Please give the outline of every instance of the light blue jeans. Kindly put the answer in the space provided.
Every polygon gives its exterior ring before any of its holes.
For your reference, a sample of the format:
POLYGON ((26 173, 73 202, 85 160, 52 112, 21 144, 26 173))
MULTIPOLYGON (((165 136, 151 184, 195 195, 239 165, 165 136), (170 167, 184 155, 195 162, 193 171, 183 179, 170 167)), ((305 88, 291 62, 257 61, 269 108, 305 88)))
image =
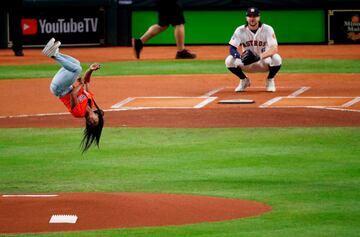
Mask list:
POLYGON ((53 78, 53 79, 50 85, 50 90, 55 96, 60 97, 64 96, 69 93, 72 89, 72 85, 75 81, 80 75, 82 70, 80 63, 78 60, 70 56, 63 54, 60 53, 55 56, 55 60, 62 66, 60 69, 53 78))

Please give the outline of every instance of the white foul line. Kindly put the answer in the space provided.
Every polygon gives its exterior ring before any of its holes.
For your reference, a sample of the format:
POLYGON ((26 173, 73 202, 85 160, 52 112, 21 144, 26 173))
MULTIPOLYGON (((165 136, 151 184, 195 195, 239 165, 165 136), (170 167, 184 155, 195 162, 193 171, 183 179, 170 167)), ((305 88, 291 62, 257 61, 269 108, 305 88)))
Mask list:
MULTIPOLYGON (((351 99, 355 97, 344 97, 340 96, 326 97, 320 97, 315 96, 311 97, 276 97, 268 101, 264 104, 258 107, 265 108, 281 100, 282 99, 351 99)), ((326 108, 331 106, 311 105, 284 105, 278 106, 274 105, 276 106, 272 106, 272 108, 316 108, 321 109, 326 108)), ((339 105, 337 106, 335 105, 330 107, 334 108, 335 107, 344 107, 343 105, 339 105)), ((349 101, 351 102, 355 101, 354 100, 349 101)), ((346 102, 345 104, 349 103, 350 102, 346 102)), ((353 102, 355 103, 359 101, 357 101, 353 102)))
POLYGON ((349 107, 355 104, 360 101, 360 97, 357 97, 352 100, 342 105, 342 107, 349 107))
POLYGON ((195 109, 201 108, 208 104, 217 99, 217 97, 208 97, 208 98, 201 102, 192 108, 197 108, 195 109))
POLYGON ((276 97, 272 99, 271 99, 263 104, 258 107, 260 108, 266 108, 279 101, 284 98, 294 98, 299 95, 310 89, 312 87, 301 87, 301 88, 292 93, 286 97, 276 97))
POLYGON ((71 114, 68 112, 62 112, 58 113, 44 113, 28 115, 29 114, 18 115, 2 116, 0 116, 0 119, 9 118, 20 118, 33 117, 37 117, 52 116, 67 115, 71 114))
POLYGON ((286 96, 288 97, 283 97, 281 98, 290 99, 297 99, 295 98, 304 99, 352 99, 357 97, 345 96, 304 96, 294 97, 290 97, 286 96))
POLYGON ((128 97, 128 98, 124 100, 119 102, 119 103, 116 104, 111 106, 111 109, 117 109, 130 102, 134 100, 136 98, 132 97, 128 97))
POLYGON ((59 196, 55 194, 51 195, 27 195, 21 194, 19 195, 2 195, 2 197, 6 198, 21 197, 39 198, 47 198, 51 197, 55 197, 59 196))
POLYGON ((288 96, 286 97, 291 98, 296 97, 301 94, 310 89, 312 87, 301 87, 301 88, 294 92, 288 96))
POLYGON ((341 108, 327 107, 323 107, 318 109, 331 110, 338 111, 353 112, 360 112, 360 110, 350 109, 341 108))
POLYGON ((222 88, 217 88, 208 92, 205 94, 200 97, 210 97, 215 94, 219 92, 224 89, 226 88, 224 87, 220 87, 222 88))
POLYGON ((217 97, 212 97, 206 96, 211 93, 213 94, 223 89, 224 88, 219 88, 217 89, 212 91, 203 96, 193 97, 173 96, 164 96, 144 97, 130 97, 110 107, 112 108, 107 111, 121 111, 132 110, 153 109, 186 109, 197 108, 195 109, 201 108, 208 104, 217 99, 217 97), (125 105, 130 102, 135 100, 136 99, 185 99, 190 99, 194 98, 199 99, 205 99, 198 104, 192 107, 143 107, 139 106, 135 107, 126 107, 125 105))
POLYGON ((259 108, 266 108, 275 103, 281 100, 283 97, 276 97, 272 99, 259 106, 259 108))

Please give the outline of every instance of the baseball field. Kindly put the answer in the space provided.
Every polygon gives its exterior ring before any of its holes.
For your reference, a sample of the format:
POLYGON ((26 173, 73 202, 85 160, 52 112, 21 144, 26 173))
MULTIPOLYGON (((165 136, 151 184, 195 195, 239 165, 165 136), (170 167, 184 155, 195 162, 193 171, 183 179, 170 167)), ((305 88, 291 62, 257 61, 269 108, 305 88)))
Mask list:
POLYGON ((277 90, 274 94, 265 91, 265 74, 248 74, 253 84, 245 93, 234 93, 238 80, 224 67, 224 60, 228 53, 228 46, 195 46, 189 48, 198 54, 198 60, 174 60, 175 47, 144 47, 142 60, 135 60, 131 48, 62 48, 62 52, 78 58, 82 63, 83 71, 93 62, 100 62, 102 69, 93 73, 91 88, 99 105, 105 112, 105 124, 99 150, 95 146, 83 155, 79 146, 82 136, 83 120, 72 117, 58 99, 49 92, 49 83, 59 67, 55 62, 41 54, 41 49, 25 49, 26 57, 12 57, 12 50, 0 50, 0 236, 124 236, 128 237, 197 236, 225 237, 242 236, 359 236, 360 228, 360 47, 352 45, 303 45, 289 46, 279 46, 279 52, 284 61, 276 80, 277 90), (48 224, 51 215, 77 215, 78 221, 74 224, 48 224), (254 104, 218 104, 223 99, 254 99, 254 104), (122 201, 110 202, 105 197, 122 201))

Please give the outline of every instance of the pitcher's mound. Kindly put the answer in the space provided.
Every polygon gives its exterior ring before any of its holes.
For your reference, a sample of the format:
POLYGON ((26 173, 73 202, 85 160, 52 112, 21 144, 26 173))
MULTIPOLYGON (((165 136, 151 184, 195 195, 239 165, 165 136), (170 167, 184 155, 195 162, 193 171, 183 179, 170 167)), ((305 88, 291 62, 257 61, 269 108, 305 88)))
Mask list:
POLYGON ((234 199, 202 196, 147 193, 58 193, 60 194, 42 195, 2 195, 0 198, 0 233, 17 233, 85 230, 119 228, 154 226, 177 225, 206 222, 220 221, 258 215, 271 210, 270 206, 258 202, 234 199), (49 223, 50 220, 55 220, 56 223, 49 223))

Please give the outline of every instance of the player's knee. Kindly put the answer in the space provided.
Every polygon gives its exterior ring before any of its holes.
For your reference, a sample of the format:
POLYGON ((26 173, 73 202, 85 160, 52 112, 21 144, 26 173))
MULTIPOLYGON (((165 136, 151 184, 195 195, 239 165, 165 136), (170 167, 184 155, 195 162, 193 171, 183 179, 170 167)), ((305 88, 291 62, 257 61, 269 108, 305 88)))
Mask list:
POLYGON ((159 28, 161 32, 166 30, 168 27, 169 26, 160 26, 160 28, 159 28))
POLYGON ((80 75, 82 71, 82 67, 79 65, 78 65, 74 67, 73 70, 74 73, 80 75))
POLYGON ((58 97, 59 96, 60 96, 59 88, 58 87, 55 83, 51 83, 50 86, 50 90, 52 94, 58 97))
POLYGON ((167 26, 162 26, 158 24, 156 24, 150 27, 151 31, 151 33, 152 33, 156 34, 164 31, 169 27, 167 26))
POLYGON ((271 57, 271 61, 270 66, 280 66, 282 63, 282 59, 280 55, 279 54, 275 54, 271 57))
POLYGON ((234 58, 232 57, 234 56, 229 55, 225 60, 225 66, 228 68, 232 68, 236 67, 234 58))

